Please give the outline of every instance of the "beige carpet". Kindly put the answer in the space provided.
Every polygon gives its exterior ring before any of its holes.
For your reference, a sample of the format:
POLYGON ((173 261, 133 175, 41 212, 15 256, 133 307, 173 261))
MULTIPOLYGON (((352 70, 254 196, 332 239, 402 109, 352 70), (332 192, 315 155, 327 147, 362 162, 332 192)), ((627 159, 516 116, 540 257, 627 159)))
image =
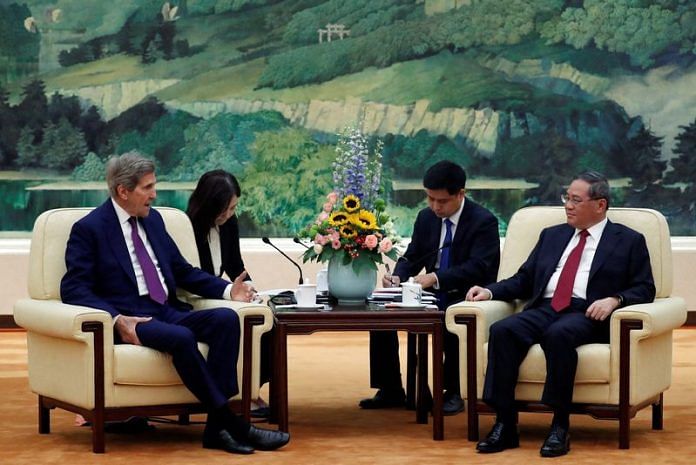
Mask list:
MULTIPOLYGON (((466 414, 445 418, 445 441, 432 441, 432 426, 415 424, 415 413, 406 410, 362 411, 356 407, 359 399, 372 394, 368 386, 368 342, 366 333, 320 333, 310 336, 291 336, 289 340, 289 386, 291 443, 278 452, 257 452, 250 456, 229 455, 223 452, 202 449, 200 445, 201 426, 158 425, 155 431, 136 436, 107 434, 107 453, 103 455, 92 454, 90 429, 73 425, 74 415, 56 409, 52 415, 52 434, 43 436, 37 433, 36 397, 29 392, 26 374, 26 346, 24 333, 18 332, 0 332, 0 385, 2 414, 0 418, 0 465, 57 464, 65 465, 98 464, 116 465, 165 464, 169 465, 216 464, 369 464, 400 465, 420 463, 512 464, 557 463, 590 464, 696 464, 696 329, 683 329, 675 333, 674 374, 673 386, 665 395, 665 430, 655 431, 650 430, 650 409, 643 410, 632 422, 631 450, 617 449, 617 423, 576 416, 571 417, 572 450, 568 456, 555 459, 542 459, 537 452, 545 436, 550 416, 543 414, 522 414, 520 427, 522 436, 521 448, 493 455, 480 455, 466 439, 466 414)), ((492 418, 483 416, 481 430, 484 434, 491 427, 492 418)))

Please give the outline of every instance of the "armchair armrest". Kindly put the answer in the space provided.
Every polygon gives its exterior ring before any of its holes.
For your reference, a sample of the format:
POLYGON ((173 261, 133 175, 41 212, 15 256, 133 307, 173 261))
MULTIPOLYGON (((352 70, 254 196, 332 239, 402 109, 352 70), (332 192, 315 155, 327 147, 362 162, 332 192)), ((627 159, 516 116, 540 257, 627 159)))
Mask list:
POLYGON ((255 327, 255 335, 259 335, 267 332, 273 327, 273 314, 271 310, 268 306, 262 304, 233 301, 221 299, 209 299, 197 297, 190 297, 187 301, 193 306, 194 310, 199 310, 224 307, 232 309, 239 315, 241 325, 245 317, 258 316, 263 317, 264 323, 255 327))
MULTIPOLYGON (((70 339, 83 341, 87 338, 92 338, 91 334, 82 330, 82 324, 86 322, 95 322, 102 323, 105 329, 113 326, 113 318, 108 312, 93 308, 66 304, 56 300, 23 299, 16 302, 14 308, 14 317, 17 324, 30 332, 35 332, 47 336, 63 339, 70 339)), ((104 330, 105 345, 113 344, 113 332, 104 330)))
POLYGON ((476 319, 477 339, 484 343, 488 338, 488 330, 491 324, 508 316, 513 314, 515 310, 515 304, 503 301, 490 300, 476 302, 468 301, 464 301, 451 305, 446 312, 445 321, 447 329, 461 338, 466 334, 466 329, 464 325, 456 322, 456 317, 462 315, 474 316, 476 319))
POLYGON ((667 298, 660 298, 651 303, 631 305, 617 310, 613 312, 610 323, 611 327, 611 338, 612 344, 618 344, 620 328, 620 324, 622 320, 637 320, 643 323, 642 329, 633 331, 633 337, 640 339, 655 336, 680 327, 687 319, 686 304, 683 298, 679 297, 671 297, 667 298))

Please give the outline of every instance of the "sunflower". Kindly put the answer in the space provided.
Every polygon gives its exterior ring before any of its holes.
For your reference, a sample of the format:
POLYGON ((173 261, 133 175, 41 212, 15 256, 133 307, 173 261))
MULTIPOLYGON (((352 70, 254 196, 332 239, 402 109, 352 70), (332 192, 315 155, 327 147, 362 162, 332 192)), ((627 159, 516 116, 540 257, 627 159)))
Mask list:
POLYGON ((343 200, 343 205, 345 210, 350 213, 357 212, 360 208, 360 202, 359 198, 352 194, 346 196, 343 200))
MULTIPOLYGON (((373 230, 377 228, 377 220, 375 216, 372 212, 365 210, 361 210, 357 216, 357 223, 362 229, 367 230, 373 230)), ((351 220, 355 223, 356 225, 355 220, 351 220)))
POLYGON ((351 239, 355 238, 358 234, 356 229, 351 225, 347 224, 346 224, 342 226, 341 225, 339 232, 342 237, 347 239, 351 239))
POLYGON ((341 211, 336 211, 331 214, 329 218, 329 223, 333 226, 337 227, 338 226, 344 225, 349 219, 349 217, 345 212, 341 211))

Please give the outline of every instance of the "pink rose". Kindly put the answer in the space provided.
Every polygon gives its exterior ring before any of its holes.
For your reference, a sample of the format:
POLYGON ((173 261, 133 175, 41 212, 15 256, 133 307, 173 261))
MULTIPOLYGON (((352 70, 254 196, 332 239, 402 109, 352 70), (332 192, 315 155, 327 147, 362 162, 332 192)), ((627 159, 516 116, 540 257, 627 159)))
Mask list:
POLYGON ((314 239, 314 242, 322 246, 326 244, 329 240, 330 239, 325 236, 320 234, 317 234, 314 239))
POLYGON ((322 212, 318 215, 317 222, 320 224, 327 220, 329 217, 328 213, 324 212, 322 212))
POLYGON ((317 243, 318 244, 314 244, 313 248, 314 252, 318 255, 321 254, 323 250, 323 246, 317 243))
POLYGON ((374 234, 370 234, 365 237, 364 246, 371 250, 375 248, 376 247, 378 243, 378 239, 374 234))
POLYGON ((340 241, 340 234, 338 231, 334 230, 333 229, 329 235, 331 240, 335 242, 336 241, 340 241))
POLYGON ((327 213, 331 212, 331 211, 333 207, 333 203, 329 202, 325 202, 323 206, 323 211, 327 213))
POLYGON ((331 193, 327 195, 327 199, 332 205, 336 203, 338 199, 338 194, 334 192, 331 192, 331 193))
POLYGON ((383 253, 387 253, 392 250, 393 246, 392 242, 389 238, 385 238, 380 242, 379 247, 379 252, 383 253))
POLYGON ((336 239, 337 240, 333 240, 331 245, 333 249, 337 250, 341 248, 341 245, 340 240, 336 239))

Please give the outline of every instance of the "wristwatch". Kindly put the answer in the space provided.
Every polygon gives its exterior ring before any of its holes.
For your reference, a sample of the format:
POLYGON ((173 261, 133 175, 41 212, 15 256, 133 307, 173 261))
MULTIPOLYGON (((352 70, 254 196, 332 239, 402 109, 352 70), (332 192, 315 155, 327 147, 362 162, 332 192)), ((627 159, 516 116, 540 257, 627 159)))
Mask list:
POLYGON ((620 294, 616 294, 612 297, 615 297, 619 302, 617 308, 622 307, 624 303, 624 299, 622 295, 620 294))

